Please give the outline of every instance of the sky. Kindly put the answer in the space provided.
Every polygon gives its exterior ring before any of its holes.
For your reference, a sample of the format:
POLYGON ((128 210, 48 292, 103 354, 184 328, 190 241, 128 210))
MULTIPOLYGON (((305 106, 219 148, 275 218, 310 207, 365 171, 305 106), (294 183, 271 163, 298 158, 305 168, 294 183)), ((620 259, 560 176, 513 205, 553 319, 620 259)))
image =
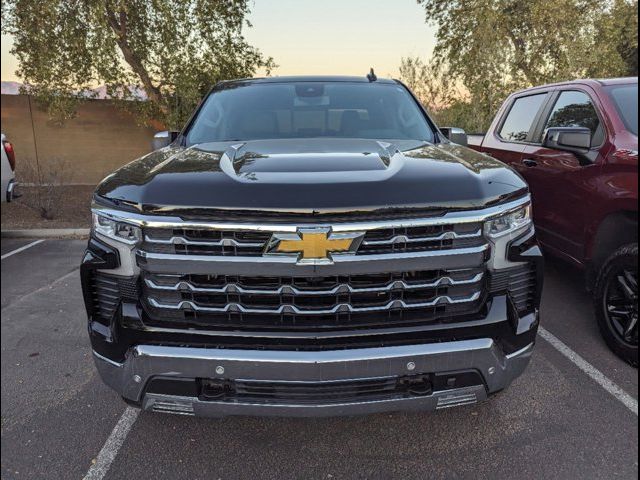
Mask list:
MULTIPOLYGON (((328 74, 365 75, 373 66, 378 76, 397 76, 400 59, 407 56, 430 57, 435 41, 435 29, 425 23, 425 9, 412 0, 253 0, 249 19, 254 28, 245 29, 245 38, 268 56, 272 56, 279 66, 272 74, 277 75, 328 74)), ((1 81, 15 81, 16 59, 9 54, 12 39, 4 34, 1 39, 1 81)))

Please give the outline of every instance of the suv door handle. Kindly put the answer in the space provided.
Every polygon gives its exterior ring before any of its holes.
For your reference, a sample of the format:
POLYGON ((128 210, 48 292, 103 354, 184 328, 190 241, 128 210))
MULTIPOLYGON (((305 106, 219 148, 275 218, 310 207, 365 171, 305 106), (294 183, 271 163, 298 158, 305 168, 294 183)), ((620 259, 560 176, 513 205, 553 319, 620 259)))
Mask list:
POLYGON ((530 167, 536 167, 538 164, 535 160, 531 159, 523 159, 522 162, 525 166, 530 167))

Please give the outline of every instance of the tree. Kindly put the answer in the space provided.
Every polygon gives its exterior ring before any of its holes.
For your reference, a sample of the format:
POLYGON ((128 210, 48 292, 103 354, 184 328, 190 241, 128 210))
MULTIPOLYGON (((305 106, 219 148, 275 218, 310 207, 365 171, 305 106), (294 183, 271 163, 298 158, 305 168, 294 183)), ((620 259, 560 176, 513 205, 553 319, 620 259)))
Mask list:
POLYGON ((418 57, 407 57, 401 59, 401 64, 399 68, 399 75, 402 80, 413 92, 424 106, 432 113, 440 111, 449 107, 451 103, 462 95, 461 89, 456 86, 455 82, 450 82, 448 78, 449 74, 442 66, 433 61, 424 61, 418 57))
POLYGON ((463 126, 470 131, 481 131, 484 120, 478 104, 470 102, 469 94, 451 75, 446 66, 433 60, 425 61, 418 57, 407 57, 401 59, 399 70, 399 78, 409 87, 439 126, 463 126))
POLYGON ((507 95, 516 90, 536 85, 588 76, 609 77, 629 74, 629 67, 635 57, 637 76, 637 0, 567 0, 560 2, 552 0, 417 0, 425 9, 427 21, 438 27, 433 61, 449 72, 451 82, 460 82, 469 94, 469 107, 476 110, 475 118, 481 122, 481 129, 486 129, 491 119, 507 95))
POLYGON ((72 116, 78 103, 84 99, 90 89, 103 84, 111 97, 120 100, 136 100, 142 91, 149 102, 121 102, 124 107, 135 110, 142 120, 156 119, 170 127, 180 127, 207 90, 220 80, 253 76, 260 67, 268 73, 274 66, 273 60, 246 42, 241 29, 249 24, 246 17, 249 12, 248 0, 3 0, 2 32, 14 36, 13 53, 19 61, 18 74, 38 100, 47 106, 51 114, 61 119, 72 116))
MULTIPOLYGON (((606 12, 597 26, 597 37, 599 41, 600 54, 615 59, 616 65, 616 71, 619 75, 630 76, 638 76, 638 0, 631 1, 625 0, 614 0, 610 10, 606 12)), ((590 76, 602 76, 607 73, 598 70, 589 72, 590 76)))

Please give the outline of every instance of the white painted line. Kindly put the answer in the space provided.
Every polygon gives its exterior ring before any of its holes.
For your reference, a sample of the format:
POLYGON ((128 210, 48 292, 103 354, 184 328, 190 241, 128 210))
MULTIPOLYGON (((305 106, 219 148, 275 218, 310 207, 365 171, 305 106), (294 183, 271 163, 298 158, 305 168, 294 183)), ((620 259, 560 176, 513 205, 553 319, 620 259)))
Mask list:
POLYGON ((603 388, 617 399, 637 416, 638 414, 638 401, 630 395, 608 378, 600 371, 571 349, 564 343, 544 328, 540 327, 537 333, 555 348, 603 388))
POLYGON ((104 478, 133 425, 138 417, 140 410, 132 407, 127 407, 112 431, 96 459, 84 477, 84 480, 100 480, 104 478))
POLYGON ((0 260, 3 260, 15 254, 19 253, 40 243, 44 242, 44 239, 40 239, 14 250, 2 255, 0 258, 0 260))

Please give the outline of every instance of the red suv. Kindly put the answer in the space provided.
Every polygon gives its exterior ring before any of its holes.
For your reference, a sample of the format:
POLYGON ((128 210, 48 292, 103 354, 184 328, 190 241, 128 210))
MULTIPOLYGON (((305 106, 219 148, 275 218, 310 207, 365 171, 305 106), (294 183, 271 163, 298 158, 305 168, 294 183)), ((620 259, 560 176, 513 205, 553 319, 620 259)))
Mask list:
MULTIPOLYGON (((469 146, 507 163, 518 171, 529 184, 533 199, 534 218, 538 236, 546 252, 565 258, 586 270, 589 287, 593 288, 596 311, 600 329, 609 346, 618 354, 633 364, 638 362, 638 115, 638 81, 636 77, 604 80, 580 80, 537 87, 513 94, 505 101, 486 135, 468 135, 469 146)), ((455 129, 442 129, 455 142, 464 143, 467 138, 464 133, 455 129)))

